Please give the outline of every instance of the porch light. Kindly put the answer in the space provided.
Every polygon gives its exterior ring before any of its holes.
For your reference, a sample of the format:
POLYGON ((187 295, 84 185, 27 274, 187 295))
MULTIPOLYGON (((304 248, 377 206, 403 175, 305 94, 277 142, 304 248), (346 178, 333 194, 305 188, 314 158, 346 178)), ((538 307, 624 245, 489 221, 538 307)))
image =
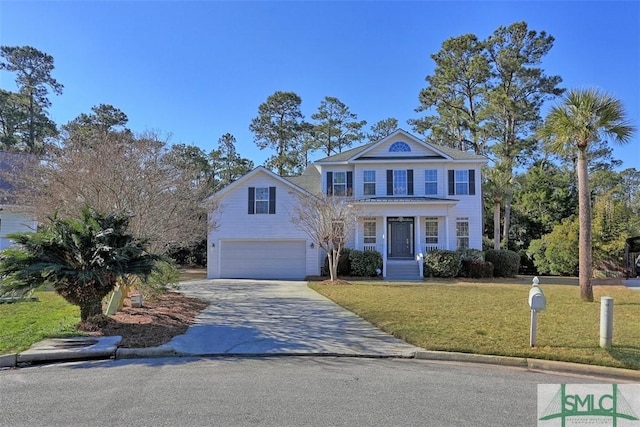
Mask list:
POLYGON ((313 249, 314 249, 315 246, 313 242, 310 243, 310 248, 313 249))

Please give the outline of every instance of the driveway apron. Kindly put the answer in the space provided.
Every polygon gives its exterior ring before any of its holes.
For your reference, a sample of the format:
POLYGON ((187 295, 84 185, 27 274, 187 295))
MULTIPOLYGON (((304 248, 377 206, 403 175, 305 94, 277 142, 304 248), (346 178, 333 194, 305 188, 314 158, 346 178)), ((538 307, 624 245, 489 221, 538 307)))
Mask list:
POLYGON ((281 281, 219 280, 188 281, 181 284, 181 292, 188 296, 199 298, 210 302, 209 306, 196 317, 195 322, 186 332, 160 347, 164 350, 171 350, 184 355, 338 355, 388 357, 410 357, 420 349, 381 331, 351 312, 348 311, 307 287, 306 282, 281 281))

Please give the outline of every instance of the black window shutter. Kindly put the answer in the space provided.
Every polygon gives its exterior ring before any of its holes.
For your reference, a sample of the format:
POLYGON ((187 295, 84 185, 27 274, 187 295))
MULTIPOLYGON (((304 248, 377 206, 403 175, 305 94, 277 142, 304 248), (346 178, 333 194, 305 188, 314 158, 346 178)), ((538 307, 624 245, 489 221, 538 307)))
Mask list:
POLYGON ((269 214, 275 214, 276 212, 276 187, 269 187, 269 214))
POLYGON ((455 193, 455 177, 454 170, 448 170, 448 194, 450 195, 454 195, 455 193))
POLYGON ((347 187, 346 195, 348 196, 352 196, 353 194, 353 172, 351 171, 347 171, 346 174, 346 189, 347 187))
POLYGON ((414 193, 413 171, 414 170, 407 170, 407 188, 408 186, 407 193, 409 195, 413 195, 414 193))
POLYGON ((475 170, 471 169, 468 171, 469 187, 469 195, 475 195, 475 170))
POLYGON ((327 195, 332 195, 333 193, 333 173, 331 172, 327 172, 327 195))
POLYGON ((387 195, 393 195, 393 170, 387 170, 387 195))
POLYGON ((248 190, 248 214, 254 214, 255 212, 255 187, 249 187, 248 190))

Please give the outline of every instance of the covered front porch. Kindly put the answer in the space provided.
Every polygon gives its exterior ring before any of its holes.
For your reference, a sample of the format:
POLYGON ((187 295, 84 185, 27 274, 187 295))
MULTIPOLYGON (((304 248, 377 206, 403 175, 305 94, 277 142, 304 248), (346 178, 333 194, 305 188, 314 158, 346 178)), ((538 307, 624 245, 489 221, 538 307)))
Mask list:
POLYGON ((429 215, 402 216, 398 215, 390 216, 367 216, 359 217, 354 236, 354 248, 360 250, 375 250, 382 254, 383 264, 383 275, 384 279, 409 280, 415 280, 422 279, 422 261, 423 255, 430 251, 438 249, 449 249, 449 217, 442 215, 433 216, 429 215))

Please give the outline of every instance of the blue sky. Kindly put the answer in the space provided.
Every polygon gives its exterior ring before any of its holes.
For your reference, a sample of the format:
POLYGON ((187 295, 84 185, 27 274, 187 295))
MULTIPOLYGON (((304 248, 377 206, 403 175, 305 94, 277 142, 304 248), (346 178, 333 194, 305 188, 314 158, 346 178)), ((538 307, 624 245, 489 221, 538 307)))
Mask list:
MULTIPOLYGON (((406 119, 417 118, 418 94, 434 67, 430 55, 438 51, 445 39, 471 32, 484 39, 499 26, 525 20, 531 29, 548 32, 557 40, 541 65, 548 74, 560 75, 566 88, 598 87, 621 99, 633 124, 640 127, 640 1, 493 1, 351 2, 143 1, 0 1, 0 45, 30 45, 55 57, 54 77, 66 87, 62 96, 52 96, 51 118, 58 123, 65 123, 99 103, 112 104, 127 113, 133 131, 156 130, 169 136, 172 143, 195 144, 209 153, 223 133, 232 133, 237 139, 237 152, 261 165, 272 152, 258 149, 248 128, 261 103, 276 90, 296 92, 302 99, 302 111, 309 119, 325 96, 336 96, 369 125, 387 117, 397 117, 402 128, 411 131, 406 119)), ((640 170, 640 132, 627 146, 615 148, 614 155, 624 161, 623 168, 632 167, 640 170)), ((13 90, 13 75, 0 72, 0 87, 13 90)))

